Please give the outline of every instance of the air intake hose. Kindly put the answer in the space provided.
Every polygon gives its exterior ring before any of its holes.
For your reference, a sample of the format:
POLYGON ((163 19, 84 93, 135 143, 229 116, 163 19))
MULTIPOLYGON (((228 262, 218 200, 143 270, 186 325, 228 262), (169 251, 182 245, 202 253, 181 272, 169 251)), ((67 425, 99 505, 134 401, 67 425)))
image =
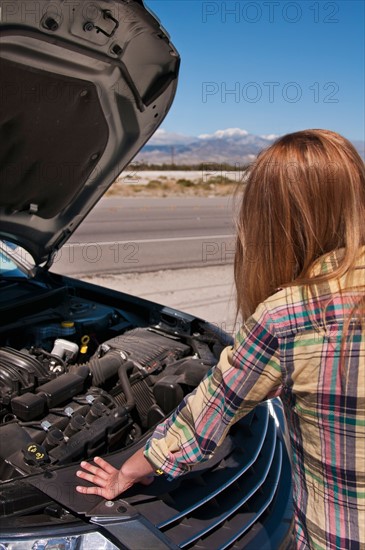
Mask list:
POLYGON ((126 361, 117 350, 110 350, 102 357, 93 357, 86 363, 82 365, 74 365, 68 371, 77 373, 81 369, 87 367, 92 377, 93 383, 96 386, 102 385, 107 380, 117 374, 119 367, 126 361))
POLYGON ((129 411, 135 407, 135 401, 127 373, 133 369, 135 365, 132 360, 126 361, 118 351, 111 349, 102 357, 92 357, 89 362, 84 365, 75 365, 69 369, 76 373, 77 373, 82 369, 88 369, 92 377, 93 384, 97 386, 101 385, 110 378, 118 374, 120 384, 122 388, 126 401, 124 407, 129 411))

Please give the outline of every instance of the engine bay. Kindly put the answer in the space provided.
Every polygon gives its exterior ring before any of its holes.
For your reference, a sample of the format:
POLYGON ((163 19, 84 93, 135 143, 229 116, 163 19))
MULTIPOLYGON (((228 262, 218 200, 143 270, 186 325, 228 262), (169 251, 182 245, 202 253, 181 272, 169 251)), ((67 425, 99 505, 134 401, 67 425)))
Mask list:
POLYGON ((87 285, 77 292, 63 286, 51 289, 38 286, 30 299, 28 292, 23 293, 18 290, 7 319, 11 321, 1 328, 0 337, 0 469, 0 480, 5 481, 27 474, 36 473, 125 448, 135 443, 176 408, 185 395, 194 389, 216 361, 224 344, 217 335, 207 329, 209 325, 174 311, 137 299, 126 301, 126 309, 112 306, 113 294, 120 299, 120 293, 109 292, 105 301, 100 300, 105 289, 100 289, 97 301, 88 299, 87 285))

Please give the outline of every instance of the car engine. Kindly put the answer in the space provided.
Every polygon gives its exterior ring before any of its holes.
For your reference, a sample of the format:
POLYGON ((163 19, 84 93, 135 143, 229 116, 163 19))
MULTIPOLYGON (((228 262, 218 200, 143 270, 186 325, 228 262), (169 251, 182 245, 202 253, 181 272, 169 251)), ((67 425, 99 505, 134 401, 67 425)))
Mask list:
POLYGON ((75 313, 72 321, 52 322, 38 321, 39 316, 29 315, 21 332, 18 326, 3 339, 4 344, 0 350, 0 480, 4 481, 26 474, 54 468, 126 447, 134 443, 176 408, 185 395, 197 385, 217 359, 216 340, 201 333, 190 335, 178 330, 169 330, 168 325, 160 323, 142 327, 131 326, 122 316, 120 311, 81 299, 71 299, 70 307, 75 313), (107 334, 116 334, 110 338, 102 339, 107 334))

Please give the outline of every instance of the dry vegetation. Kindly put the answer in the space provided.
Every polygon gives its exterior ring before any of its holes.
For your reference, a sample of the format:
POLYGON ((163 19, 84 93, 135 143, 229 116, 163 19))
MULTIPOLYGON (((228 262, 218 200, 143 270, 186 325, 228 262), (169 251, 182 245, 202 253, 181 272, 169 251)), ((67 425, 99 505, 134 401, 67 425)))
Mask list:
POLYGON ((184 178, 176 178, 162 172, 156 172, 148 182, 140 183, 129 183, 121 177, 111 186, 107 193, 107 196, 119 196, 134 197, 138 196, 145 197, 150 196, 157 197, 180 196, 223 196, 232 194, 240 183, 236 177, 232 179, 228 177, 219 175, 206 178, 190 178, 188 171, 184 178))

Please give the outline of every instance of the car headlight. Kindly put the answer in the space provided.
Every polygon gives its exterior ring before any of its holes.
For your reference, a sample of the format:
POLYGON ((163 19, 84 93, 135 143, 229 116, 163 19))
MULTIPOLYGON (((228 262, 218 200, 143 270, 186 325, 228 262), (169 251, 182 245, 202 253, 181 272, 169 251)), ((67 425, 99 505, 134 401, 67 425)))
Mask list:
POLYGON ((0 550, 118 550, 118 548, 101 534, 97 532, 92 533, 88 533, 72 536, 59 536, 46 538, 40 537, 25 539, 23 538, 14 542, 10 540, 0 542, 0 550))

